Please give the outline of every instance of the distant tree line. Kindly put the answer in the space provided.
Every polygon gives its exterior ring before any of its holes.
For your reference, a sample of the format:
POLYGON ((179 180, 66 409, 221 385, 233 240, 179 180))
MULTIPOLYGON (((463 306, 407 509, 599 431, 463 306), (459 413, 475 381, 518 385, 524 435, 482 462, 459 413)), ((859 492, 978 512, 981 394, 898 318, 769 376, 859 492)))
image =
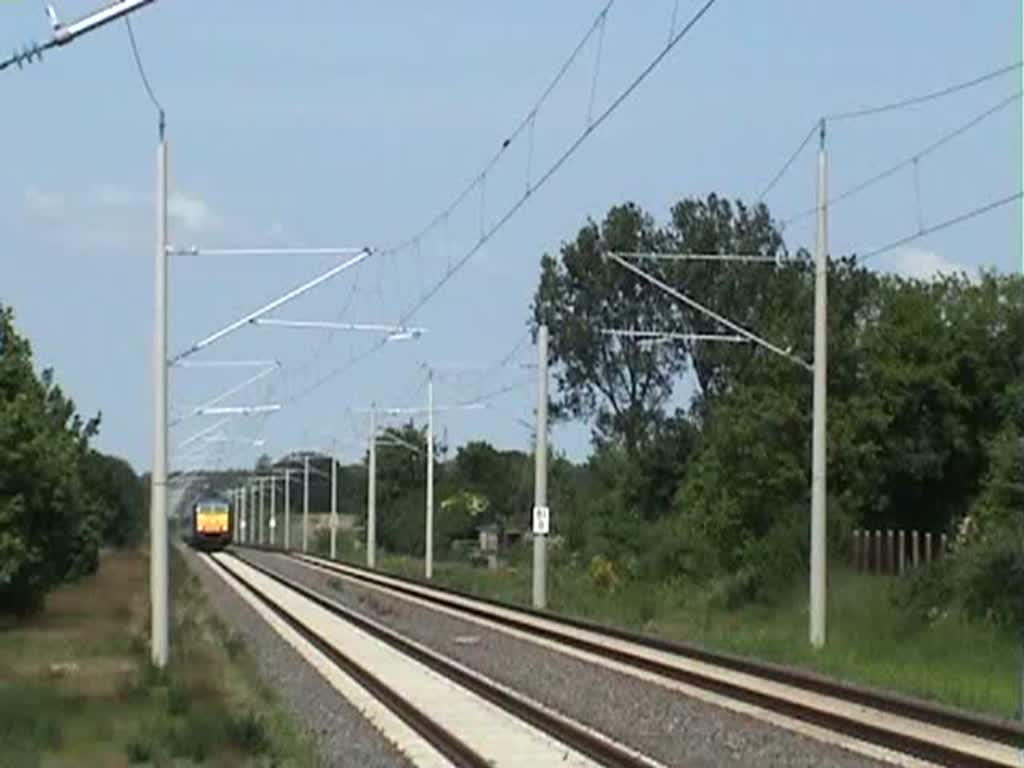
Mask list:
MULTIPOLYGON (((627 574, 713 585, 731 602, 767 598, 805 570, 808 554, 812 377, 807 369, 758 345, 688 340, 658 343, 610 337, 602 329, 638 329, 698 335, 731 332, 605 257, 610 252, 732 253, 769 257, 767 263, 644 261, 641 268, 805 362, 813 360, 813 264, 806 252, 788 253, 780 230, 763 204, 752 208, 714 196, 680 201, 664 227, 633 203, 613 207, 601 223, 589 222, 555 256, 545 255, 532 311, 532 323, 549 325, 557 415, 592 420, 595 453, 579 474, 570 509, 559 509, 554 521, 577 551, 609 558, 627 574), (696 384, 685 407, 669 409, 684 373, 696 384)), ((853 527, 900 527, 955 533, 957 551, 923 589, 931 601, 957 602, 975 616, 1019 624, 1024 617, 1024 499, 1021 437, 1024 433, 1024 280, 1017 275, 943 276, 924 281, 871 271, 853 256, 830 258, 828 335, 828 473, 829 533, 834 554, 842 552, 853 527)))
MULTIPOLYGON (((769 600, 806 575, 808 555, 812 378, 805 364, 813 360, 813 263, 805 250, 790 251, 768 209, 710 196, 679 201, 663 226, 632 202, 611 208, 601 222, 589 221, 553 255, 544 255, 529 324, 549 326, 554 418, 585 420, 593 426, 593 452, 578 465, 555 453, 549 465, 549 498, 557 540, 552 559, 601 572, 595 583, 611 585, 630 579, 702 588, 729 604, 769 600), (606 258, 612 251, 764 256, 762 262, 643 261, 644 270, 789 353, 787 358, 755 344, 708 341, 705 336, 732 332, 606 258), (607 334, 612 328, 677 334, 673 339, 627 339, 607 334), (693 383, 686 399, 683 380, 693 383)), ((919 280, 873 271, 852 255, 831 257, 828 269, 828 532, 833 562, 841 559, 854 528, 906 528, 950 533, 955 552, 911 582, 904 600, 926 614, 955 605, 971 616, 1010 625, 1024 622, 1024 347, 1024 278, 990 272, 919 280)), ((436 444, 435 551, 440 558, 486 523, 508 530, 528 528, 533 496, 533 457, 526 451, 502 451, 485 442, 471 442, 454 450, 436 444)), ((378 452, 378 541, 387 551, 423 554, 426 429, 410 422, 385 431, 378 452)), ((365 519, 366 457, 359 463, 339 467, 338 511, 365 519)), ((317 512, 330 510, 330 456, 313 456, 312 506, 317 512)), ((282 465, 265 456, 262 468, 282 465)))
POLYGON ((41 607, 46 592, 57 584, 96 571, 102 545, 125 547, 137 544, 144 533, 143 485, 130 465, 122 459, 100 453, 88 444, 100 429, 100 415, 83 420, 72 401, 55 382, 51 368, 35 373, 29 341, 17 333, 12 308, 0 306, 0 614, 25 615, 41 607))

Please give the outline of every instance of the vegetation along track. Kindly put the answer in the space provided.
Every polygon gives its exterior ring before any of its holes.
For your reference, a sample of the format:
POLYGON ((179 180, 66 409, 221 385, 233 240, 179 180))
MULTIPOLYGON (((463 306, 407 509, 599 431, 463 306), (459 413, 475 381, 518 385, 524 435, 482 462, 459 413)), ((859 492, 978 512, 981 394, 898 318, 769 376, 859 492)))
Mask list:
POLYGON ((383 591, 547 641, 792 718, 864 742, 940 765, 959 766, 1021 766, 1024 743, 1024 726, 849 683, 781 665, 765 663, 690 645, 672 642, 477 597, 309 555, 290 554, 291 559, 383 591))
MULTIPOLYGON (((587 758, 590 764, 627 768, 655 768, 659 764, 489 681, 467 669, 456 664, 304 586, 282 576, 269 569, 229 554, 219 556, 241 563, 331 614, 499 708, 510 715, 587 758)), ((299 616, 284 607, 265 591, 227 566, 224 560, 208 555, 210 563, 228 578, 239 584, 367 690, 456 766, 493 766, 493 762, 454 733, 406 699, 403 694, 377 677, 351 655, 342 652, 321 633, 313 629, 299 616)))

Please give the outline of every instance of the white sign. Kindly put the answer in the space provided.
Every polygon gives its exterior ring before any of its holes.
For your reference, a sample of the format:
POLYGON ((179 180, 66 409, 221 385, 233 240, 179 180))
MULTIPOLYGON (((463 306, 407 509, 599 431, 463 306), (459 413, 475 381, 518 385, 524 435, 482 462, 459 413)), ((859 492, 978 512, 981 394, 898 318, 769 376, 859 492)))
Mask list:
POLYGON ((549 532, 550 509, 546 506, 535 506, 533 509, 533 533, 536 535, 547 535, 549 532))

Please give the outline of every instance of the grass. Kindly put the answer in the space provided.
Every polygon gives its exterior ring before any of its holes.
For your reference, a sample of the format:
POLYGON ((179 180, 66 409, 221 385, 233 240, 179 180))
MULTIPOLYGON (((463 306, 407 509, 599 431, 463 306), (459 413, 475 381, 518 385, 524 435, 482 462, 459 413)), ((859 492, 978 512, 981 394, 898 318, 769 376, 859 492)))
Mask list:
POLYGON ((97 574, 58 589, 48 597, 45 611, 28 621, 0 625, 0 765, 21 768, 94 765, 103 766, 208 764, 220 766, 279 765, 304 766, 316 763, 312 746, 281 711, 271 691, 261 681, 243 642, 216 619, 207 607, 200 586, 177 552, 172 553, 172 663, 162 672, 148 661, 148 564, 139 552, 114 552, 103 557, 97 574))
MULTIPOLYGON (((678 641, 685 641, 754 658, 799 666, 843 679, 1001 717, 1014 718, 1019 710, 1020 642, 1008 633, 985 624, 969 623, 950 615, 930 624, 906 617, 891 600, 894 578, 836 568, 830 573, 827 647, 815 652, 808 643, 807 585, 795 586, 771 606, 751 606, 729 611, 703 595, 679 585, 625 582, 615 591, 597 588, 586 571, 563 564, 550 567, 548 581, 549 608, 554 612, 678 641)), ((492 571, 461 563, 435 562, 434 583, 476 595, 529 606, 532 571, 528 562, 513 563, 492 571)), ((387 555, 379 560, 384 570, 399 575, 423 579, 421 560, 387 555)))

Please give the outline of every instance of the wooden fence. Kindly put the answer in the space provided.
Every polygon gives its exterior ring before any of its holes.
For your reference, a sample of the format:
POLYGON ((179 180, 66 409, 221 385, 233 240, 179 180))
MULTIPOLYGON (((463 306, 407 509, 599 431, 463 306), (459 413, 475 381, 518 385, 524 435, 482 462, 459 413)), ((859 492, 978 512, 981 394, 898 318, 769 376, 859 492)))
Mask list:
POLYGON ((931 532, 921 532, 917 530, 874 530, 856 529, 853 534, 852 563, 858 571, 903 575, 914 568, 945 556, 948 552, 949 543, 947 533, 935 535, 931 532))

